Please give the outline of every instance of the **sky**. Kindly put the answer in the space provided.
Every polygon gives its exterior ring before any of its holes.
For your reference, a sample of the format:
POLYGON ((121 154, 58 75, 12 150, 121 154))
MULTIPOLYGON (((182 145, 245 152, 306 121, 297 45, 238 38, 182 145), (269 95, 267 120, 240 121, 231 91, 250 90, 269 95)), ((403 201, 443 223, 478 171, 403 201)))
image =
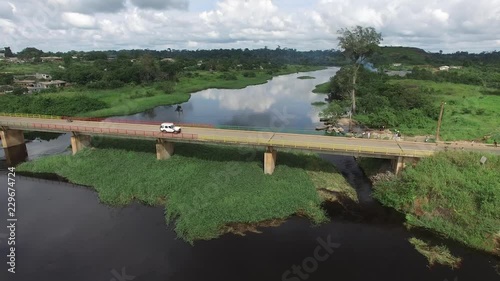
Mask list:
POLYGON ((418 47, 431 52, 442 51, 446 53, 461 51, 476 52, 500 50, 500 0, 301 0, 4 0, 0 0, 0 46, 10 46, 15 53, 27 47, 34 47, 45 51, 145 49, 164 50, 169 48, 174 49, 264 48, 293 48, 299 50, 317 50, 338 49, 338 30, 358 25, 374 27, 383 37, 382 46, 405 46, 418 47))

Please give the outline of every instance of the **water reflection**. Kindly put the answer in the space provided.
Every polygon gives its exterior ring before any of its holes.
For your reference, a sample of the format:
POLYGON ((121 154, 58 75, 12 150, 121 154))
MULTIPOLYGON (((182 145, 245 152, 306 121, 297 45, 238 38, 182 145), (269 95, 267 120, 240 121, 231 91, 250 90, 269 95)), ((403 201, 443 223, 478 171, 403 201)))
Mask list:
POLYGON ((177 112, 177 106, 161 106, 143 113, 119 117, 125 119, 163 122, 168 121, 180 123, 198 123, 219 125, 265 127, 289 129, 313 129, 316 125, 320 124, 318 115, 321 109, 311 106, 311 102, 323 101, 325 96, 312 93, 315 85, 326 82, 337 72, 339 68, 329 68, 329 69, 306 73, 317 79, 296 79, 305 73, 300 73, 276 77, 265 84, 248 87, 244 89, 232 90, 210 89, 194 93, 189 101, 181 105, 183 112, 177 112))
MULTIPOLYGON (((54 136, 52 133, 49 138, 48 135, 49 134, 41 132, 39 135, 37 131, 29 134, 34 140, 26 143, 26 146, 28 154, 28 160, 32 160, 41 157, 65 152, 69 153, 68 147, 70 146, 70 140, 71 134, 62 134, 54 136), (51 140, 44 140, 49 139, 51 140)), ((5 153, 4 149, 0 149, 0 159, 1 161, 5 160, 5 153)))

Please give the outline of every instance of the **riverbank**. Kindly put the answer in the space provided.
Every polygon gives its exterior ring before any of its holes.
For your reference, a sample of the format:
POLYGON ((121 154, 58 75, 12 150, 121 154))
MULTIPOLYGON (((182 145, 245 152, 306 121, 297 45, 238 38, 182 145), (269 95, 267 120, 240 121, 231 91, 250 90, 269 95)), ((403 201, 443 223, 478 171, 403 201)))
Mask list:
POLYGON ((115 206, 127 205, 134 201, 153 206, 163 205, 166 209, 165 216, 167 223, 174 223, 178 236, 188 241, 214 238, 231 231, 240 232, 242 227, 233 227, 242 224, 253 226, 287 218, 297 214, 307 217, 316 224, 327 221, 325 213, 320 204, 327 200, 333 201, 345 196, 351 201, 357 201, 356 192, 333 166, 317 156, 284 152, 280 151, 277 168, 272 176, 264 175, 262 169, 262 157, 263 151, 222 146, 176 144, 175 155, 167 161, 156 161, 154 150, 155 142, 147 141, 112 139, 93 139, 93 149, 85 150, 75 156, 61 155, 45 157, 18 166, 18 172, 41 173, 54 173, 76 184, 92 187, 97 191, 101 202, 115 206))
MULTIPOLYGON (((500 167, 500 157, 469 152, 444 152, 432 157, 423 159, 413 167, 409 167, 398 177, 390 176, 381 176, 374 184, 374 197, 384 205, 393 208, 406 215, 407 224, 411 227, 424 228, 440 235, 460 242, 470 247, 500 256, 500 182, 498 174, 500 167), (482 156, 486 156, 488 161, 483 165, 479 164, 482 156)), ((368 176, 373 176, 377 171, 378 161, 361 160, 360 164, 365 170, 368 176)))

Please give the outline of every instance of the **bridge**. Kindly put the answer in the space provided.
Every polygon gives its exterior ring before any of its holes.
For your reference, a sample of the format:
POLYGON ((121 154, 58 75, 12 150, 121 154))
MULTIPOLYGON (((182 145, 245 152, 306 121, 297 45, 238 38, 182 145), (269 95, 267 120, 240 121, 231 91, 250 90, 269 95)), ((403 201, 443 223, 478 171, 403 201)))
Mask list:
MULTIPOLYGON (((284 133, 276 132, 232 130, 220 129, 190 125, 182 128, 182 133, 176 134, 159 132, 160 123, 156 124, 133 123, 133 121, 119 120, 111 122, 95 121, 82 118, 69 121, 59 116, 30 115, 22 114, 0 114, 0 134, 7 161, 11 166, 26 160, 28 156, 24 138, 24 131, 35 131, 61 133, 71 133, 71 144, 73 154, 91 145, 91 136, 102 136, 138 139, 156 140, 156 154, 158 160, 165 160, 171 157, 174 152, 175 143, 223 144, 265 148, 264 159, 264 172, 271 175, 274 171, 277 157, 277 149, 309 151, 328 154, 391 159, 396 174, 404 167, 406 162, 430 156, 439 151, 458 148, 451 145, 428 143, 421 143, 404 141, 365 139, 284 133)), ((462 149, 500 154, 500 150, 490 146, 477 144, 462 149)))

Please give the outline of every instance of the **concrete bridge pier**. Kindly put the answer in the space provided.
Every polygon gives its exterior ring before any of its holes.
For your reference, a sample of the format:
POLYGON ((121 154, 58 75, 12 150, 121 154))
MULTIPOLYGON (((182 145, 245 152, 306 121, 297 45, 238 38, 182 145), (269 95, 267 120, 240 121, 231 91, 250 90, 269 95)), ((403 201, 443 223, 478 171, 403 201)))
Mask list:
POLYGON ((174 143, 165 141, 166 140, 161 139, 157 139, 156 147, 157 159, 160 160, 166 160, 170 158, 173 155, 174 151, 174 143))
POLYGON ((277 152, 272 146, 268 146, 266 151, 264 155, 264 173, 267 174, 272 175, 274 172, 276 164, 277 152))
POLYGON ((7 128, 3 128, 0 132, 0 136, 2 141, 2 146, 4 150, 7 164, 9 166, 14 166, 27 160, 28 156, 27 150, 24 137, 24 134, 22 130, 11 130, 7 128))
POLYGON ((73 134, 71 137, 71 141, 72 151, 73 155, 74 155, 85 148, 90 147, 91 145, 91 136, 87 135, 81 135, 77 133, 73 132, 73 134))
POLYGON ((393 158, 391 162, 392 162, 392 166, 393 168, 394 174, 398 175, 405 167, 404 157, 398 156, 400 157, 393 158))

